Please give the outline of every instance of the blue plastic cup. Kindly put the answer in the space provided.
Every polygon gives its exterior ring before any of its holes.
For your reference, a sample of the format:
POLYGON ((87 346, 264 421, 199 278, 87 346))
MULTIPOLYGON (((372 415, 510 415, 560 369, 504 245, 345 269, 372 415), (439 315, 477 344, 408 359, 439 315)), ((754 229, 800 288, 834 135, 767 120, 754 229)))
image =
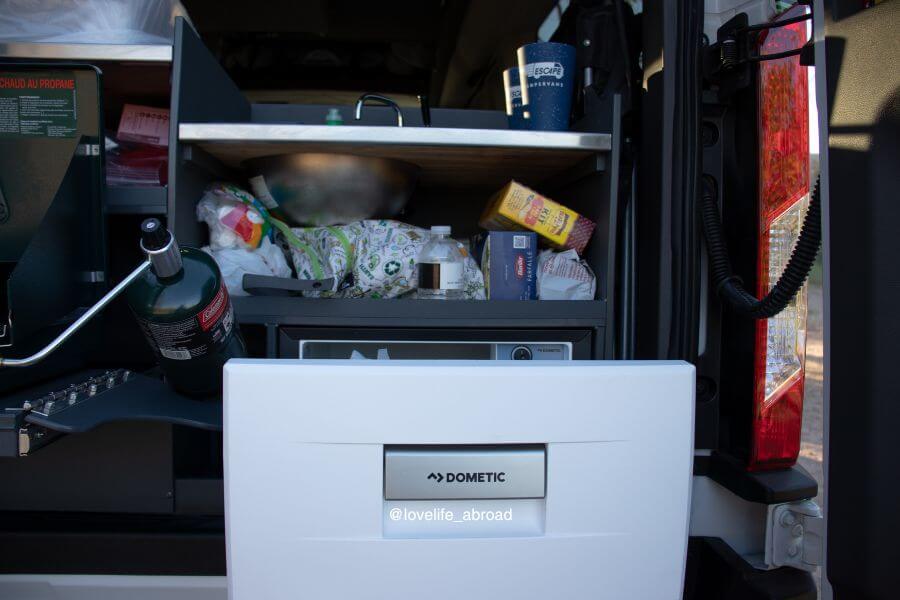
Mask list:
POLYGON ((529 122, 525 119, 522 98, 522 91, 518 68, 513 67, 503 71, 504 92, 509 128, 514 129, 521 130, 529 128, 529 122))
POLYGON ((527 128, 532 130, 561 131, 568 130, 573 96, 576 50, 572 45, 547 42, 538 42, 520 47, 517 52, 520 82, 522 90, 523 115, 529 124, 527 128))

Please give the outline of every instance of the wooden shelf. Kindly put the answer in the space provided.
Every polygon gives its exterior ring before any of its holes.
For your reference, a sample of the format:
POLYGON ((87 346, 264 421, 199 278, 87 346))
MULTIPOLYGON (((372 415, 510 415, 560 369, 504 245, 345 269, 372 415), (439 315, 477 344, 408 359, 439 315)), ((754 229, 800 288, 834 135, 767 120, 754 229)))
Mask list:
MULTIPOLYGON (((500 186, 512 178, 532 185, 560 175, 594 157, 599 157, 612 149, 610 134, 567 132, 537 132, 491 129, 464 129, 405 127, 293 125, 289 124, 210 124, 182 123, 179 128, 179 143, 194 144, 229 167, 238 168, 248 159, 295 152, 334 153, 391 158, 416 164, 422 169, 419 182, 426 185, 471 186, 500 186)), ((603 167, 600 160, 594 168, 603 167)))
POLYGON ((0 44, 0 57, 48 60, 123 62, 171 63, 173 54, 172 44, 148 45, 70 43, 28 42, 8 41, 0 44))

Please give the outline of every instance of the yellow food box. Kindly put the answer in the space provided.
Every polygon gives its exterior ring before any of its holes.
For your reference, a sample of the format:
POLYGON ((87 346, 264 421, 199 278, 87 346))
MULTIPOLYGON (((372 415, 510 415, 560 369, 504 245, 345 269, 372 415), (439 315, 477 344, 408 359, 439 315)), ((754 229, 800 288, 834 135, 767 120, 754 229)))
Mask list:
POLYGON ((546 240, 551 246, 561 249, 574 249, 580 254, 589 242, 595 225, 592 221, 572 210, 541 195, 513 180, 493 196, 479 221, 481 227, 488 230, 529 230, 535 232, 546 240))

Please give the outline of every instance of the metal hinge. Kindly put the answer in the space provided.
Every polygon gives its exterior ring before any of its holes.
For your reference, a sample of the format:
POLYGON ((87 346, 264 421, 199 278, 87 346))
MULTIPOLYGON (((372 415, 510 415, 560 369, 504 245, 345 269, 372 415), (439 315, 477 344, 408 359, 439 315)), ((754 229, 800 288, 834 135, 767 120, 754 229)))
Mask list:
POLYGON ((18 450, 19 456, 27 456, 31 450, 31 436, 27 427, 19 429, 18 438, 18 450))
POLYGON ((824 555, 824 518, 820 508, 813 500, 768 506, 766 535, 765 564, 772 568, 789 566, 808 571, 813 571, 822 564, 824 555))
POLYGON ((75 154, 77 156, 100 156, 100 144, 84 143, 82 144, 77 144, 75 154))
POLYGON ((17 442, 17 452, 20 457, 24 457, 29 456, 39 449, 50 444, 60 438, 64 434, 31 424, 24 424, 18 429, 17 442))
POLYGON ((81 281, 88 283, 105 283, 105 272, 97 270, 98 271, 85 271, 81 273, 81 281))

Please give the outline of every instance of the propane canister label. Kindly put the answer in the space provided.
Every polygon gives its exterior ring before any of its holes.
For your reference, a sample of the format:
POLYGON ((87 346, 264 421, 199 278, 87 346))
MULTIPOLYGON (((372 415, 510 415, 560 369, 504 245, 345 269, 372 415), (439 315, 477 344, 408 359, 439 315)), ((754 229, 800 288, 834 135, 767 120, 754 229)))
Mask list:
POLYGON ((198 316, 199 325, 203 331, 208 331, 217 325, 226 311, 230 309, 230 304, 225 285, 220 285, 219 291, 210 303, 198 316))
POLYGON ((156 322, 138 318, 142 330, 161 356, 173 360, 188 360, 206 355, 223 344, 233 329, 234 323, 233 309, 225 286, 221 284, 219 290, 209 304, 195 316, 183 320, 167 323, 156 322))
POLYGON ((0 75, 0 138, 27 138, 38 137, 61 138, 74 138, 77 134, 76 77, 73 71, 24 72, 14 71, 2 71, 0 75))

